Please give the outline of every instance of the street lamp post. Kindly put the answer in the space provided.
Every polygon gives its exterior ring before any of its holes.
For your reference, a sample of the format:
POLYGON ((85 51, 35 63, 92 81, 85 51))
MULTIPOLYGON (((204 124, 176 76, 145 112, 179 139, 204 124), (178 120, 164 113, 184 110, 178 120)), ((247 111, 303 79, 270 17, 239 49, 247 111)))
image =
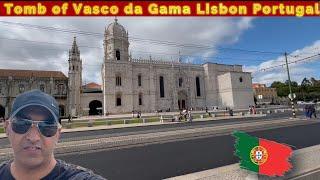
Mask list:
POLYGON ((287 54, 285 51, 285 56, 286 66, 288 78, 289 88, 290 95, 289 93, 289 98, 291 102, 292 114, 294 118, 296 118, 296 114, 294 106, 293 97, 291 86, 291 82, 289 69, 288 65, 287 54))

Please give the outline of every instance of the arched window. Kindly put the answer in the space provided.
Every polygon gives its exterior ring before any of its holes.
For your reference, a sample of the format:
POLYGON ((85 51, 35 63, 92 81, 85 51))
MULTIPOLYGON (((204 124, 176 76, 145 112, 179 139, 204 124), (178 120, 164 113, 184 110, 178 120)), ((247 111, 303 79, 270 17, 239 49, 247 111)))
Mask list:
POLYGON ((122 105, 121 98, 121 93, 118 93, 116 96, 116 106, 121 106, 122 105))
POLYGON ((40 90, 43 92, 45 92, 45 85, 43 84, 40 85, 40 90))
POLYGON ((163 76, 160 76, 159 80, 160 82, 159 81, 160 85, 160 97, 165 97, 164 90, 164 80, 163 76))
POLYGON ((61 116, 65 116, 65 106, 63 105, 59 105, 59 115, 61 116))
POLYGON ((240 83, 244 82, 243 81, 242 77, 240 77, 239 80, 240 83))
POLYGON ((119 60, 120 60, 120 51, 118 50, 116 50, 116 59, 119 60))
POLYGON ((182 87, 183 80, 180 76, 179 81, 179 87, 182 87))
POLYGON ((58 89, 57 87, 58 91, 59 96, 60 95, 64 94, 64 84, 58 84, 58 89))
POLYGON ((25 90, 25 86, 22 84, 20 84, 19 87, 19 93, 23 93, 25 90))
POLYGON ((142 86, 142 79, 140 78, 142 78, 140 73, 138 76, 138 85, 139 87, 142 86))
POLYGON ((119 75, 116 75, 116 86, 121 86, 121 75, 117 74, 119 75))
POLYGON ((196 93, 198 97, 201 96, 201 92, 200 83, 200 78, 198 77, 196 77, 196 93))
POLYGON ((139 93, 139 105, 140 105, 144 104, 142 103, 143 101, 142 97, 142 93, 139 93))

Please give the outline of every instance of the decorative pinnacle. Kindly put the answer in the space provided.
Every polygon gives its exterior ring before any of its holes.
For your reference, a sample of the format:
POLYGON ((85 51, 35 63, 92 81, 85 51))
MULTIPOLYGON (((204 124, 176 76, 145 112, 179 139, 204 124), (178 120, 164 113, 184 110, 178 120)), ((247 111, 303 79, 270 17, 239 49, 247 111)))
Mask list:
POLYGON ((73 53, 79 53, 78 47, 76 41, 76 36, 74 36, 74 38, 71 51, 73 53))

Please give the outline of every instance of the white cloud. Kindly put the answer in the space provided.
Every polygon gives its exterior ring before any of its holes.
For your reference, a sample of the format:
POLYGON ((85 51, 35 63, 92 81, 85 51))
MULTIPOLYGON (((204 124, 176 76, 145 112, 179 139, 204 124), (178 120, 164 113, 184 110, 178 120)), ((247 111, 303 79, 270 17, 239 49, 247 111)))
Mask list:
MULTIPOLYGON (((94 82, 101 83, 100 71, 103 60, 103 48, 102 50, 103 35, 99 36, 90 36, 78 34, 35 29, 27 26, 19 26, 1 23, 0 30, 0 38, 8 38, 21 39, 30 41, 53 42, 60 44, 43 44, 1 39, 0 44, 0 68, 59 70, 63 72, 67 75, 68 67, 68 51, 71 47, 73 36, 77 36, 77 40, 83 61, 83 80, 86 82, 94 82), (100 48, 88 48, 83 46, 98 47, 100 48)), ((191 17, 175 18, 159 17, 155 18, 151 17, 127 17, 123 18, 119 18, 119 23, 123 25, 129 32, 129 37, 175 42, 182 44, 192 44, 212 46, 220 46, 232 44, 238 41, 242 33, 252 26, 252 18, 221 18, 203 17, 199 18, 191 17)), ((98 17, 82 18, 52 18, 29 17, 27 18, 1 18, 0 21, 6 21, 15 22, 68 29, 72 29, 103 34, 106 26, 114 21, 113 18, 98 17)), ((219 51, 215 48, 209 49, 178 47, 152 44, 142 41, 134 41, 130 40, 130 50, 134 57, 149 58, 150 54, 155 59, 170 60, 178 60, 179 51, 183 54, 189 54, 202 57, 215 55, 219 51)), ((189 61, 193 62, 200 58, 188 57, 189 61)))
MULTIPOLYGON (((300 83, 304 77, 310 78, 315 76, 317 70, 308 66, 320 59, 319 55, 313 58, 307 58, 319 54, 320 44, 320 40, 313 42, 313 44, 300 49, 298 49, 287 55, 288 59, 290 75, 291 80, 300 83)), ((252 74, 253 78, 253 82, 264 83, 270 85, 274 81, 280 81, 284 82, 288 79, 287 74, 286 67, 285 65, 274 68, 268 69, 268 68, 280 65, 285 64, 285 60, 284 56, 279 56, 278 58, 266 61, 256 66, 244 66, 244 70, 249 72, 253 72, 252 74)))

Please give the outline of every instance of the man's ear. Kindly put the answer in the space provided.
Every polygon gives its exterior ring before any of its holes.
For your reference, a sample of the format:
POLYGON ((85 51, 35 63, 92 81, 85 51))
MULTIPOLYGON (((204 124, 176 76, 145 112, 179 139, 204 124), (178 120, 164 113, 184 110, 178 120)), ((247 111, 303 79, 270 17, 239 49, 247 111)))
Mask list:
POLYGON ((61 132, 62 128, 58 128, 57 133, 56 135, 58 140, 60 139, 61 132))

